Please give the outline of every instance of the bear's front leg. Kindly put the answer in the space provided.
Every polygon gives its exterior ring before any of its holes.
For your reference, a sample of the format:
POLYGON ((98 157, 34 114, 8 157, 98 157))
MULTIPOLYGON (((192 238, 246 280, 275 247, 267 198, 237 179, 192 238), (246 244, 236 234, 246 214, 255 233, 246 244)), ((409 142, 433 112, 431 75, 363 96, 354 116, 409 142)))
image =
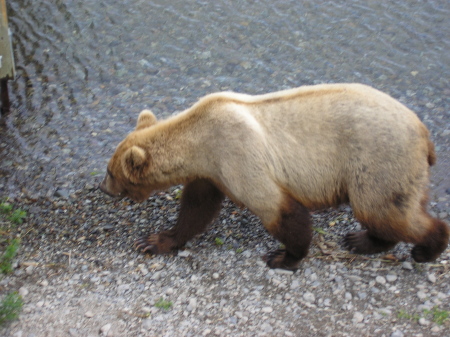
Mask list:
POLYGON ((308 209, 291 197, 287 197, 279 216, 276 222, 265 226, 270 233, 284 245, 284 248, 269 253, 265 256, 265 260, 270 268, 278 268, 290 270, 296 270, 301 259, 307 256, 312 238, 312 229, 310 215, 308 209))
POLYGON ((181 200, 181 205, 179 217, 175 226, 170 230, 142 237, 135 242, 136 249, 154 254, 161 254, 170 252, 184 246, 192 237, 204 231, 208 224, 211 223, 220 210, 224 195, 213 183, 206 179, 197 179, 185 185, 181 200))

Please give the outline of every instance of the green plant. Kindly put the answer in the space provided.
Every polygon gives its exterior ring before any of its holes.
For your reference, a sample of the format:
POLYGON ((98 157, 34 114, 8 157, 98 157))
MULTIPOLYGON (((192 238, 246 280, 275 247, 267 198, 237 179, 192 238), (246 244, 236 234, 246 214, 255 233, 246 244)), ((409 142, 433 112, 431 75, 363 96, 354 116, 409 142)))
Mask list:
POLYGON ((0 272, 6 274, 12 272, 12 261, 16 254, 19 247, 19 244, 21 242, 17 239, 13 239, 9 245, 7 247, 4 253, 0 258, 0 272))
POLYGON ((89 175, 94 176, 100 174, 100 172, 94 171, 93 171, 89 173, 91 174, 89 175))
POLYGON ((2 202, 1 204, 0 202, 0 213, 4 214, 8 214, 11 213, 12 209, 13 209, 12 205, 6 202, 2 202))
POLYGON ((13 320, 17 318, 21 310, 23 303, 21 296, 16 292, 6 295, 0 304, 0 326, 4 324, 9 321, 13 320))
POLYGON ((432 321, 439 325, 442 325, 449 317, 449 311, 437 309, 439 308, 435 307, 434 307, 430 310, 424 310, 424 313, 427 315, 432 315, 432 321))
POLYGON ((13 211, 13 205, 7 202, 1 202, 0 205, 0 214, 2 214, 6 216, 8 220, 14 224, 18 225, 23 223, 23 221, 27 214, 26 212, 20 209, 17 209, 13 211))
POLYGON ((241 252, 242 254, 243 250, 242 248, 238 248, 237 250, 236 248, 236 253, 240 254, 241 252))
POLYGON ((224 243, 224 241, 220 238, 215 238, 215 244, 219 246, 223 245, 224 243))
POLYGON ((26 218, 27 213, 24 211, 20 209, 16 209, 8 218, 11 222, 17 225, 22 224, 24 219, 26 218))
POLYGON ((172 307, 173 303, 171 301, 167 301, 162 298, 161 298, 155 303, 155 307, 165 309, 163 310, 168 310, 172 307))

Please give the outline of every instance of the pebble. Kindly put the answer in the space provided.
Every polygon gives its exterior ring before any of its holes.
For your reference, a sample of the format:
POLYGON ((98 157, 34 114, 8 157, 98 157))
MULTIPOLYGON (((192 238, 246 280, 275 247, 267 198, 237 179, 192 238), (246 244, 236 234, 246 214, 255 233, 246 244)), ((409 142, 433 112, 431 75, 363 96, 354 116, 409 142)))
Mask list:
POLYGON ((353 320, 352 318, 353 323, 360 323, 364 320, 364 316, 363 314, 359 312, 355 312, 353 316, 353 320))
POLYGON ((188 250, 180 250, 182 251, 178 251, 178 256, 185 258, 189 257, 192 253, 188 250))
POLYGON ((69 331, 70 336, 77 337, 75 336, 79 336, 79 334, 77 330, 73 328, 70 328, 69 331))
POLYGON ((101 333, 105 335, 108 335, 109 331, 111 330, 112 324, 110 323, 103 325, 100 330, 101 333))
POLYGON ((376 278, 376 282, 382 285, 385 285, 386 283, 386 279, 382 276, 377 276, 376 278))
POLYGON ((419 319, 419 324, 422 326, 426 326, 430 325, 430 321, 429 321, 426 319, 422 317, 422 318, 419 319))
POLYGON ((408 270, 413 270, 413 264, 412 266, 411 262, 405 261, 404 263, 403 261, 402 268, 408 270))
POLYGON ((313 293, 309 292, 305 292, 303 295, 303 299, 307 302, 310 303, 314 303, 315 301, 315 295, 313 293))
POLYGON ((146 330, 150 330, 152 328, 153 324, 153 323, 152 319, 146 319, 142 321, 142 323, 141 327, 146 330))
POLYGON ((194 311, 197 307, 197 299, 195 298, 191 298, 189 301, 189 303, 187 307, 187 310, 190 312, 194 311))
POLYGON ((90 318, 92 318, 94 315, 92 311, 88 311, 85 313, 85 317, 90 318))
POLYGON ((398 277, 397 275, 393 274, 390 274, 386 275, 386 280, 391 283, 396 281, 398 277))
POLYGON ((404 337, 404 333, 400 330, 396 330, 389 336, 392 337, 404 337))
POLYGON ((433 273, 429 273, 427 276, 429 282, 433 283, 433 285, 436 281, 436 277, 433 273))
POLYGON ((19 294, 22 298, 23 299, 29 294, 29 290, 27 288, 23 287, 22 286, 19 290, 19 294))
POLYGON ((273 312, 273 308, 271 307, 263 307, 261 311, 264 313, 269 313, 273 312))
POLYGON ((279 268, 275 269, 274 270, 276 274, 285 275, 293 275, 294 273, 294 272, 290 270, 278 269, 279 268))
POLYGON ((429 296, 423 291, 421 290, 417 292, 417 295, 420 300, 424 300, 429 296))

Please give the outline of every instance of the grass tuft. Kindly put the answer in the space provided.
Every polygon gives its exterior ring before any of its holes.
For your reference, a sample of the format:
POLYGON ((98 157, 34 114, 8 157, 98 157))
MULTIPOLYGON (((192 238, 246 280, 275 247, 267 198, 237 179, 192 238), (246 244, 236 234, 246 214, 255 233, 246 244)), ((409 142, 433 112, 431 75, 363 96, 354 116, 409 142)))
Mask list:
POLYGON ((5 297, 0 303, 0 326, 4 325, 4 324, 17 318, 21 310, 23 303, 21 296, 17 292, 13 292, 5 296, 5 297))

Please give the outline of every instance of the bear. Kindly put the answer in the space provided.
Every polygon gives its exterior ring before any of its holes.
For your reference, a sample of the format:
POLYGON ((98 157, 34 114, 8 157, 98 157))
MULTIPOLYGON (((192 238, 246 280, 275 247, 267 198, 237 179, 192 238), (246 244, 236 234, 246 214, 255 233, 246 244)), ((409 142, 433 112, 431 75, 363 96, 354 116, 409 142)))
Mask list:
POLYGON ((356 254, 369 254, 387 251, 401 241, 414 244, 411 254, 416 262, 434 261, 446 248, 449 241, 449 226, 444 222, 431 216, 427 211, 429 175, 429 167, 436 162, 436 154, 427 129, 414 112, 388 95, 371 87, 356 83, 309 85, 262 95, 251 95, 229 92, 223 92, 207 95, 185 111, 160 121, 148 110, 141 111, 136 127, 118 146, 108 164, 106 176, 99 186, 102 191, 116 198, 127 197, 137 202, 145 201, 154 191, 162 190, 174 185, 184 184, 178 220, 172 229, 140 238, 135 243, 136 249, 154 254, 168 253, 184 246, 188 240, 205 230, 218 213, 225 195, 241 207, 246 207, 259 217, 264 226, 284 247, 266 255, 265 260, 270 268, 296 270, 301 260, 307 255, 312 238, 310 211, 348 203, 365 230, 346 234, 343 242, 347 249, 356 254))

